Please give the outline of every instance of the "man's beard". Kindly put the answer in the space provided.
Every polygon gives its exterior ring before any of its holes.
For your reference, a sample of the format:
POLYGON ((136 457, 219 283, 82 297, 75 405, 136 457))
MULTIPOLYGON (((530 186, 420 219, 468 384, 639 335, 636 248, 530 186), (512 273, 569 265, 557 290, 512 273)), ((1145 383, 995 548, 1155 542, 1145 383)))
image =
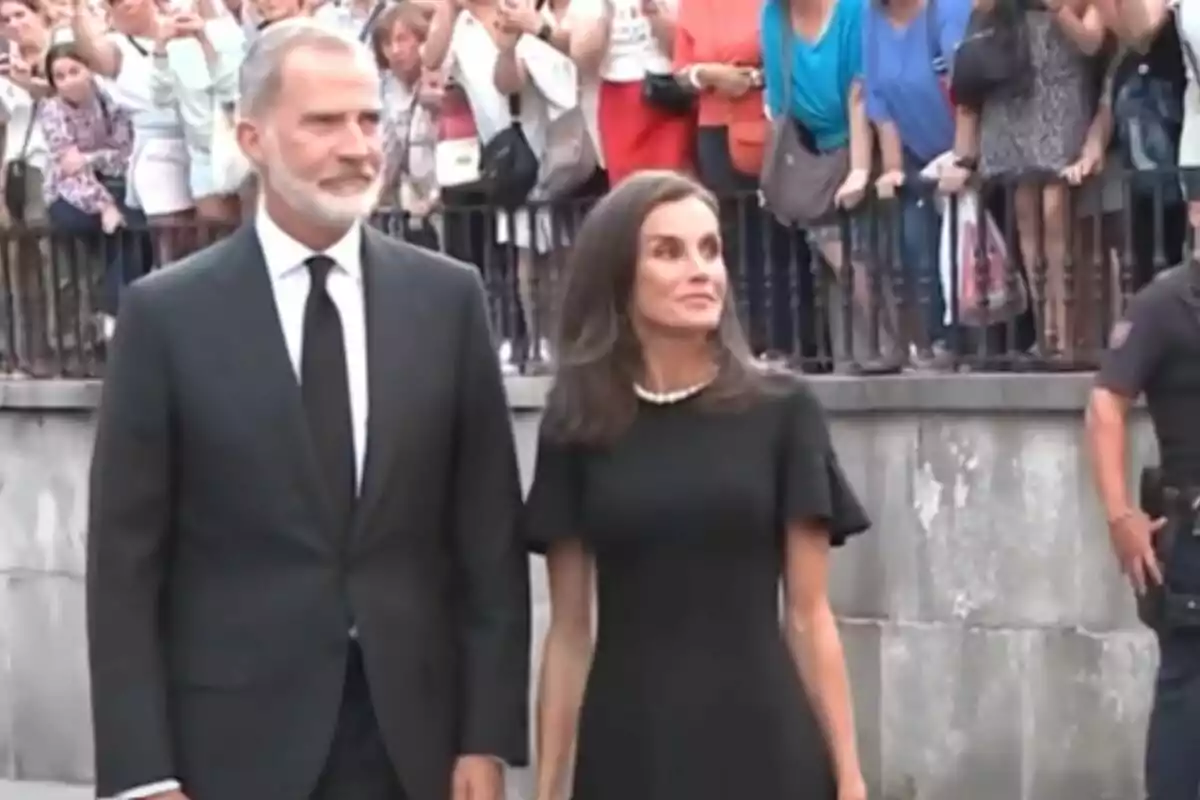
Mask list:
POLYGON ((294 173, 286 164, 275 147, 268 147, 267 152, 265 180, 276 194, 296 212, 319 221, 324 224, 336 226, 348 225, 367 217, 372 213, 380 195, 383 176, 377 175, 363 191, 352 195, 337 195, 324 190, 319 184, 305 180, 294 173))

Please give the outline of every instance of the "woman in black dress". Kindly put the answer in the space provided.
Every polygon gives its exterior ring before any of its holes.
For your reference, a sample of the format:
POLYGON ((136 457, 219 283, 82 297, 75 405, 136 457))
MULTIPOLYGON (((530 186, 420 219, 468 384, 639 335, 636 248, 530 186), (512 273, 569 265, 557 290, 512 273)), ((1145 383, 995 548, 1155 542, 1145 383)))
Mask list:
POLYGON ((546 553, 552 612, 539 685, 538 800, 860 800, 865 797, 842 647, 826 593, 830 549, 870 525, 839 467, 821 407, 797 377, 763 373, 749 356, 728 291, 715 201, 700 185, 675 173, 651 172, 633 175, 593 208, 577 236, 564 292, 557 369, 544 418, 526 522, 531 548, 546 553), (597 596, 598 629, 592 634, 593 579, 597 596), (779 605, 780 579, 786 591, 782 618, 779 605))

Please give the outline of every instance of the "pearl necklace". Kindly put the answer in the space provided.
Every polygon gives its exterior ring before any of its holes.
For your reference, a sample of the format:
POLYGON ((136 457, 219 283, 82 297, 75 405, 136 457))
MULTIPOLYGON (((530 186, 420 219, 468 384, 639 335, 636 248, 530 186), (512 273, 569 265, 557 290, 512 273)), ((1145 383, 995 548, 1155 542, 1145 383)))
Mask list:
POLYGON ((636 383, 633 384, 634 392, 639 399, 655 405, 668 405, 678 403, 700 393, 712 383, 712 378, 697 384, 677 390, 662 392, 654 392, 636 383))

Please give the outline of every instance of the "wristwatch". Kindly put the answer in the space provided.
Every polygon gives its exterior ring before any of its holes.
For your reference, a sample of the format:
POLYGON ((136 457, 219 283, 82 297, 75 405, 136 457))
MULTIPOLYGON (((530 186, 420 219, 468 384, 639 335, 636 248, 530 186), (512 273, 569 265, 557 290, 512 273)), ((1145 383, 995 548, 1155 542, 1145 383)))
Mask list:
POLYGON ((966 170, 973 172, 978 168, 979 159, 974 156, 955 156, 953 163, 954 165, 966 170))
POLYGON ((550 44, 550 42, 554 32, 554 28, 549 22, 543 21, 536 34, 537 38, 550 44))

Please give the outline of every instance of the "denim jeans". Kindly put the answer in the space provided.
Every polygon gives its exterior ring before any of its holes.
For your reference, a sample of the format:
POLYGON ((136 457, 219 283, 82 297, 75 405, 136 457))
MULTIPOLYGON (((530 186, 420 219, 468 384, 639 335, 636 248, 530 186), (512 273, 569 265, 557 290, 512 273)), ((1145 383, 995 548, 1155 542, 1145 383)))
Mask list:
POLYGON ((946 303, 940 277, 940 242, 942 221, 934 195, 933 186, 919 178, 919 171, 923 166, 910 156, 906 158, 906 181, 899 193, 900 210, 900 260, 909 307, 917 307, 928 343, 945 342, 947 332, 944 320, 946 303))
POLYGON ((152 248, 144 214, 137 210, 126 207, 121 208, 126 223, 111 235, 103 233, 100 214, 90 214, 59 197, 46 208, 51 229, 55 235, 52 249, 55 259, 63 249, 62 244, 72 245, 81 244, 88 252, 99 255, 104 261, 104 290, 99 309, 115 317, 118 311, 120 294, 129 283, 146 273, 152 263, 152 248))

